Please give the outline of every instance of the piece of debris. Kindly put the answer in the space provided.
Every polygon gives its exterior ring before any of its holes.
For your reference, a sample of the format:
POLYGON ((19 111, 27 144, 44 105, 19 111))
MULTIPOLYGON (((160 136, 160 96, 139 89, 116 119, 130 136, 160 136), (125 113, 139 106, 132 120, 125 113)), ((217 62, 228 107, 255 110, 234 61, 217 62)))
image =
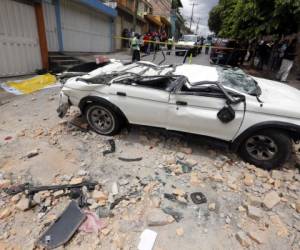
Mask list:
POLYGON ((0 213, 0 219, 4 219, 8 217, 12 212, 13 211, 9 208, 7 208, 3 209, 0 213))
POLYGON ((241 231, 240 231, 236 233, 236 238, 240 243, 241 245, 245 247, 249 247, 250 246, 250 242, 245 232, 241 231))
POLYGON ((10 136, 7 136, 3 139, 6 141, 10 140, 14 137, 10 136))
POLYGON ((84 232, 89 233, 95 232, 96 233, 100 230, 106 226, 105 222, 100 219, 99 218, 94 212, 89 211, 85 211, 84 213, 86 216, 86 218, 84 222, 80 225, 79 230, 84 232))
POLYGON ((182 218, 183 220, 183 214, 179 212, 178 212, 172 208, 170 207, 164 207, 166 208, 162 208, 163 212, 170 215, 174 218, 176 222, 179 222, 182 218))
POLYGON ((216 207, 216 204, 214 203, 209 203, 208 205, 208 209, 211 211, 215 211, 216 207))
POLYGON ((246 173, 244 177, 244 183, 246 186, 250 186, 253 185, 254 181, 252 175, 251 175, 247 173, 246 173))
POLYGON ((39 154, 39 150, 37 149, 34 150, 29 152, 25 155, 27 156, 25 157, 30 158, 37 156, 39 154))
POLYGON ((190 197, 193 202, 193 203, 198 204, 202 204, 207 202, 207 199, 203 193, 199 192, 193 192, 195 193, 191 193, 190 196, 190 197))
POLYGON ((76 117, 70 121, 70 124, 76 127, 82 132, 87 132, 89 131, 89 127, 88 123, 84 120, 83 115, 82 117, 81 115, 76 117))
POLYGON ((92 198, 98 202, 99 204, 103 204, 104 205, 106 203, 108 199, 108 195, 101 191, 95 190, 94 190, 92 194, 92 198))
POLYGON ((177 158, 176 164, 179 164, 181 166, 183 174, 184 173, 190 173, 192 171, 192 167, 194 166, 192 166, 185 161, 179 160, 177 158))
POLYGON ((289 235, 289 231, 288 229, 282 221, 278 215, 271 215, 270 217, 270 221, 274 226, 275 230, 277 231, 277 235, 281 237, 287 237, 289 235))
POLYGON ((300 200, 296 201, 295 207, 297 212, 300 213, 300 200))
POLYGON ((177 228, 176 231, 177 236, 181 236, 180 237, 184 235, 184 231, 183 228, 177 228))
POLYGON ((157 236, 157 233, 155 231, 147 229, 145 229, 142 233, 140 237, 140 241, 138 246, 138 250, 152 250, 157 236))
POLYGON ((247 208, 247 212, 249 217, 255 220, 259 220, 262 216, 262 210, 259 208, 252 206, 248 205, 247 208))
POLYGON ((109 139, 108 142, 110 145, 110 149, 103 151, 103 156, 106 156, 108 154, 114 153, 116 149, 115 142, 113 139, 109 139))
POLYGON ((160 209, 156 208, 153 208, 149 213, 147 217, 147 225, 150 226, 163 226, 172 223, 174 220, 175 219, 171 216, 165 213, 160 209))
POLYGON ((28 198, 24 197, 22 197, 20 201, 16 204, 16 208, 22 211, 24 211, 30 208, 30 200, 28 198))
POLYGON ((263 206, 269 210, 270 210, 280 202, 281 200, 279 196, 276 191, 270 191, 270 192, 266 194, 263 200, 263 206))
POLYGON ((262 232, 256 231, 250 231, 247 233, 249 237, 257 243, 260 244, 264 243, 264 238, 263 240, 262 232))
POLYGON ((127 162, 141 161, 143 158, 141 157, 134 158, 130 158, 118 157, 119 160, 127 162))
POLYGON ((118 189, 118 185, 117 182, 113 182, 112 186, 111 190, 112 188, 112 193, 113 195, 117 195, 119 193, 118 189))
POLYGON ((83 214, 75 201, 71 201, 67 208, 63 212, 56 220, 42 235, 38 240, 37 244, 48 249, 52 249, 60 246, 68 242, 74 234, 85 219, 87 215, 83 214))
POLYGON ((0 182, 0 189, 5 189, 3 190, 7 193, 6 191, 11 184, 11 180, 7 179, 1 179, 0 182))

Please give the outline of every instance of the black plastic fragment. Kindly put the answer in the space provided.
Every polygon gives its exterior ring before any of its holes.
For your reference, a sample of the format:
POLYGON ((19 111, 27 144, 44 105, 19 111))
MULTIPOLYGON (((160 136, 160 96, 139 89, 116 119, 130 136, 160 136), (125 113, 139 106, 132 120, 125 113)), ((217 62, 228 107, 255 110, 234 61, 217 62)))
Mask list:
POLYGON ((119 160, 129 162, 140 161, 144 158, 140 157, 134 158, 130 158, 118 157, 119 160))
POLYGON ((109 139, 108 141, 110 145, 111 148, 107 150, 103 151, 103 156, 108 155, 106 154, 114 153, 116 148, 115 147, 115 141, 113 139, 109 139))
POLYGON ((60 246, 67 243, 71 238, 74 234, 83 221, 85 220, 86 216, 80 209, 75 201, 71 201, 67 208, 63 212, 60 216, 42 235, 38 240, 37 244, 46 248, 47 249, 52 249, 60 246))
POLYGON ((23 184, 11 186, 8 188, 3 189, 4 192, 9 195, 15 195, 19 193, 23 192, 30 187, 30 184, 29 183, 25 183, 23 184))
POLYGON ((164 198, 165 198, 172 201, 177 201, 177 195, 173 194, 164 193, 164 198))
POLYGON ((175 220, 177 222, 179 222, 182 218, 183 220, 183 214, 179 212, 178 212, 172 208, 171 207, 167 207, 162 209, 164 213, 171 215, 175 220))
POLYGON ((199 192, 193 192, 195 193, 191 193, 190 196, 190 197, 193 202, 193 203, 198 204, 202 204, 207 202, 207 198, 206 197, 203 193, 199 192))

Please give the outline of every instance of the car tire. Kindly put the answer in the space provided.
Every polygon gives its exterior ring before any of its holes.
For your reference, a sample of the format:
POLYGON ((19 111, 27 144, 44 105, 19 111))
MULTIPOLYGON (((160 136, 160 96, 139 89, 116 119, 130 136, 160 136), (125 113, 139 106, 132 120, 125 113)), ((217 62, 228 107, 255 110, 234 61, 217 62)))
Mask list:
POLYGON ((239 152, 242 159, 252 164, 267 170, 269 170, 281 167, 290 157, 292 152, 292 143, 290 137, 282 131, 274 130, 263 130, 256 132, 245 139, 241 145, 239 152))
POLYGON ((97 133, 103 135, 109 136, 117 134, 120 131, 122 122, 121 121, 121 117, 115 112, 113 108, 108 105, 100 104, 91 104, 86 107, 84 111, 86 119, 90 127, 97 133))

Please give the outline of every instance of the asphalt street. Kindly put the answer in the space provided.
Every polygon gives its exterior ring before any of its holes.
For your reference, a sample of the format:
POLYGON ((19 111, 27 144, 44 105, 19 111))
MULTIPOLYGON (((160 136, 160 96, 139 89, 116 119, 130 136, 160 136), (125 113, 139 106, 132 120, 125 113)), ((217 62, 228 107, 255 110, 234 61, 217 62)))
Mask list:
MULTIPOLYGON (((161 51, 159 51, 159 53, 158 51, 154 57, 154 53, 149 54, 151 55, 146 55, 143 53, 141 53, 141 60, 149 61, 153 62, 157 64, 161 63, 162 64, 182 64, 184 59, 184 56, 176 56, 174 52, 172 52, 170 56, 165 54, 165 61, 163 61, 164 57, 161 51)), ((206 65, 210 65, 209 60, 209 55, 206 55, 203 53, 191 58, 191 63, 195 64, 206 65)), ((106 55, 110 58, 125 60, 131 60, 131 55, 130 51, 126 51, 128 52, 122 52, 106 55)), ((189 63, 189 58, 187 58, 185 63, 189 63)))

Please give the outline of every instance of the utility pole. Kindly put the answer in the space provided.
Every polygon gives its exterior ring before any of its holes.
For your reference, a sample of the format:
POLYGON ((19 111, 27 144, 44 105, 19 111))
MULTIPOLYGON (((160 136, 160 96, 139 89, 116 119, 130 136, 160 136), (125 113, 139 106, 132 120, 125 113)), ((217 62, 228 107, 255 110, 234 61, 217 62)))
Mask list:
POLYGON ((194 7, 200 4, 195 4, 197 3, 193 2, 192 7, 192 12, 190 20, 190 27, 189 27, 191 31, 191 28, 193 20, 194 8, 194 7))
POLYGON ((140 1, 136 0, 134 2, 134 7, 133 22, 133 31, 136 32, 137 19, 138 7, 138 2, 140 1))
POLYGON ((197 23, 196 30, 196 34, 198 34, 198 30, 200 21, 201 18, 199 16, 197 23))

